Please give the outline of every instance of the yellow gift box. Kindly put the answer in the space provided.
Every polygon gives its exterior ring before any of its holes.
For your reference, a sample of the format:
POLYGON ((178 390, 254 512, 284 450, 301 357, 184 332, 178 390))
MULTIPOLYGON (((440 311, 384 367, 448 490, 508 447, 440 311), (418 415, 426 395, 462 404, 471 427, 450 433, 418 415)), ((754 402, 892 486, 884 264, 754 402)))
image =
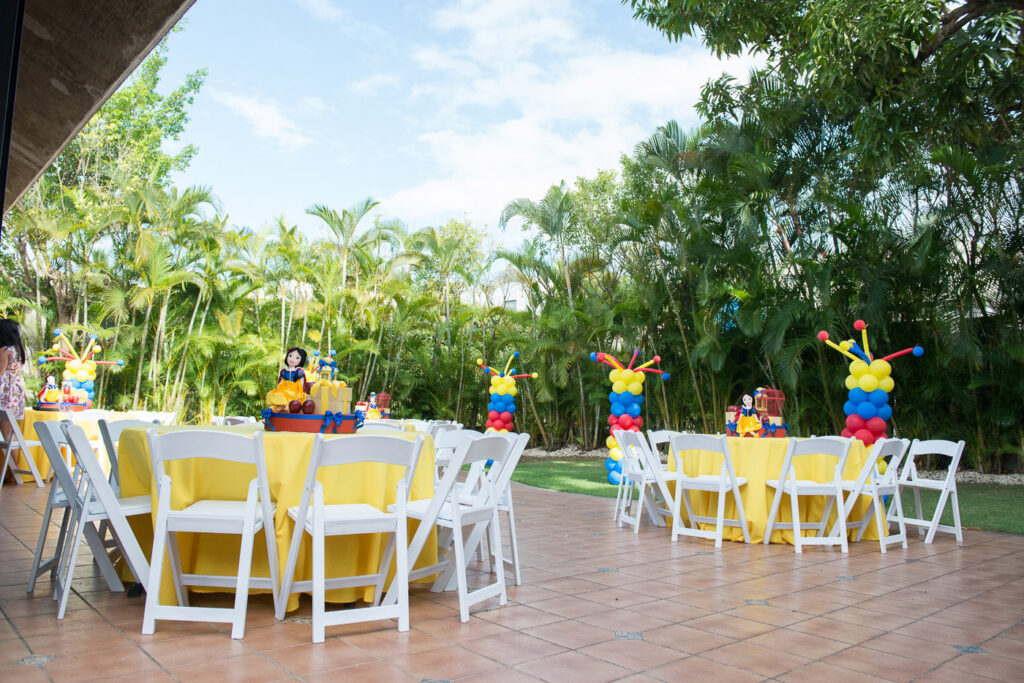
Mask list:
POLYGON ((323 414, 327 412, 349 414, 352 400, 352 390, 344 381, 338 380, 321 379, 312 385, 309 394, 314 402, 316 413, 323 414))

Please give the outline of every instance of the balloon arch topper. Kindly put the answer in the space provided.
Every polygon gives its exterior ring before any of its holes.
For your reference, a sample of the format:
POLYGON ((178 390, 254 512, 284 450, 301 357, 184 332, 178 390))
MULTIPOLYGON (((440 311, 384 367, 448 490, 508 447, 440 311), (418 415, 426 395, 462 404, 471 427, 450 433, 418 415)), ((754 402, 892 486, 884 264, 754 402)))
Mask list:
POLYGON ((828 331, 820 331, 817 338, 852 360, 845 382, 849 394, 844 406, 846 426, 841 433, 842 437, 859 439, 868 447, 878 439, 887 437, 888 421, 892 415, 892 408, 889 402, 889 396, 895 385, 889 361, 904 355, 911 354, 918 358, 925 352, 919 344, 877 359, 870 351, 867 332, 867 324, 862 320, 856 320, 853 327, 862 333, 863 348, 852 340, 845 340, 837 344, 829 339, 828 331))
POLYGON ((61 362, 65 364, 62 374, 62 383, 67 382, 84 404, 86 399, 91 402, 95 395, 96 368, 100 365, 123 366, 124 360, 109 361, 97 360, 93 357, 103 350, 97 342, 97 334, 90 334, 81 352, 76 351, 73 345, 60 328, 53 330, 55 341, 51 348, 46 350, 36 359, 40 366, 50 362, 61 362))
POLYGON ((486 431, 509 432, 514 431, 514 415, 516 411, 515 397, 518 393, 515 380, 523 378, 538 378, 538 373, 526 374, 515 374, 517 369, 511 368, 512 362, 519 357, 519 352, 515 351, 510 357, 502 373, 484 364, 482 359, 477 359, 477 365, 481 367, 487 375, 491 375, 489 390, 488 418, 485 425, 486 431))
POLYGON ((622 477, 622 453, 614 437, 614 433, 621 429, 638 432, 643 425, 643 419, 640 415, 644 400, 643 391, 645 373, 660 374, 663 381, 670 379, 670 374, 659 369, 648 367, 661 361, 660 356, 656 355, 650 360, 634 369, 633 365, 641 351, 637 348, 626 368, 612 355, 593 351, 589 356, 592 361, 606 364, 612 368, 608 377, 612 384, 612 390, 609 395, 610 413, 608 420, 610 434, 605 441, 610 455, 605 464, 608 471, 608 482, 618 486, 622 477))

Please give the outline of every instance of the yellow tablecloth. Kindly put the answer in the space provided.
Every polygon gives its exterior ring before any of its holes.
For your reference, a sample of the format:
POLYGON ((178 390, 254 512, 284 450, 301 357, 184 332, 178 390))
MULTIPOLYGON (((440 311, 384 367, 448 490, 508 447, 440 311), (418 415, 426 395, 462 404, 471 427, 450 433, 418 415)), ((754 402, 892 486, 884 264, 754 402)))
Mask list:
MULTIPOLYGON (((43 411, 26 408, 24 419, 18 422, 25 438, 31 440, 39 440, 34 426, 36 422, 47 421, 74 420, 75 413, 52 411, 43 411)), ((40 447, 30 449, 31 456, 44 480, 48 480, 51 472, 50 464, 44 450, 40 447)), ((97 440, 101 439, 96 420, 76 420, 75 423, 83 427, 90 440, 97 440)), ((105 449, 101 447, 98 452, 100 462, 104 469, 109 471, 109 462, 105 449)), ((110 420, 129 419, 130 415, 126 413, 111 413, 110 420)), ((27 463, 24 458, 24 454, 19 452, 18 459, 18 468, 23 469, 28 469, 27 463)), ((35 479, 31 474, 21 475, 24 482, 31 482, 35 479)))
MULTIPOLYGON (((276 502, 275 527, 278 557, 279 576, 284 572, 294 524, 287 513, 288 507, 299 506, 315 435, 311 434, 264 431, 264 444, 271 497, 276 502)), ((166 466, 173 482, 172 509, 181 509, 200 499, 245 500, 248 484, 257 474, 254 466, 211 460, 172 461, 166 466)), ((395 492, 401 471, 398 467, 380 464, 338 466, 320 473, 327 503, 366 503, 382 509, 395 501, 395 492)), ((184 573, 236 575, 240 544, 239 536, 216 534, 178 534, 184 573)), ((143 428, 128 428, 122 433, 118 447, 119 478, 123 497, 152 494, 154 515, 158 504, 145 434, 143 428)), ((327 577, 376 573, 384 534, 326 538, 327 577)), ((409 494, 411 499, 430 499, 433 494, 434 449, 430 435, 424 435, 424 444, 409 494)), ((329 602, 351 602, 372 599, 373 587, 330 590, 326 597, 329 602)), ((258 535, 254 546, 252 576, 269 576, 265 539, 258 535)), ((311 579, 311 545, 307 534, 296 564, 295 581, 311 579)), ((142 548, 149 554, 152 546, 153 520, 136 518, 131 523, 142 548)), ((176 604, 169 564, 165 564, 160 598, 162 604, 176 604)), ((184 429, 211 429, 249 433, 262 429, 261 424, 223 427, 157 427, 160 432, 184 429)), ((436 537, 430 536, 416 567, 429 565, 437 562, 436 537)), ((365 430, 359 431, 411 439, 418 435, 408 432, 365 430)), ((298 608, 298 595, 289 599, 288 611, 298 608)), ((409 522, 409 539, 414 534, 419 522, 409 522)))
MULTIPOLYGON (((775 491, 765 484, 766 480, 779 478, 790 439, 730 437, 728 441, 736 475, 747 479, 747 483, 740 490, 752 542, 762 542, 775 491)), ((800 457, 795 460, 796 477, 800 479, 827 481, 831 479, 835 465, 835 458, 822 455, 800 457)), ((689 450, 681 452, 687 476, 720 473, 723 460, 722 455, 704 451, 689 450)), ((856 479, 870 452, 859 440, 853 440, 843 475, 843 479, 856 479)), ((801 522, 818 522, 826 505, 824 497, 800 496, 801 522)), ((695 513, 702 516, 717 517, 717 494, 689 491, 695 513)), ((773 530, 771 543, 793 543, 793 532, 790 530, 773 530)), ((784 495, 780 506, 778 522, 792 522, 789 497, 784 495)), ((742 531, 737 527, 725 526, 723 538, 743 542, 742 531)), ((851 518, 859 520, 868 507, 868 498, 861 497, 851 514, 851 518)), ((728 494, 725 510, 726 517, 737 517, 732 495, 728 494)), ((865 539, 878 539, 873 526, 869 526, 864 535, 865 539)), ((668 459, 668 469, 675 472, 675 462, 671 455, 668 459)), ((803 531, 803 536, 814 536, 817 531, 803 531)), ((713 530, 713 525, 702 524, 700 528, 713 530)), ((681 514, 686 518, 685 506, 681 506, 681 514)), ((835 522, 836 514, 834 509, 830 520, 835 522)))

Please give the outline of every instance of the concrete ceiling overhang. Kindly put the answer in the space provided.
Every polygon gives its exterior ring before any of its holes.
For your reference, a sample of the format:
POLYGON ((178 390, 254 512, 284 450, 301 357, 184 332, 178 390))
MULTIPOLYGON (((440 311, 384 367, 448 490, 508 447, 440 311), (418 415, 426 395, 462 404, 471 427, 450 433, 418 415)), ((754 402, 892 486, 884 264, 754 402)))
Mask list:
POLYGON ((13 206, 63 149, 178 21, 195 0, 27 0, 15 97, 8 172, 3 213, 13 206))

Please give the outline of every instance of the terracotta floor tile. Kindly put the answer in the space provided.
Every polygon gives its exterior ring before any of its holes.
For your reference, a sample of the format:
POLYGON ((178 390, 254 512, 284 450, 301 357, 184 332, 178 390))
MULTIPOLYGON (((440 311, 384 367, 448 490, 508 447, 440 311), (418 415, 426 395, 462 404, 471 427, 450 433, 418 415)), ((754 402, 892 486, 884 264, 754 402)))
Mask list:
POLYGON ((253 651, 240 640, 232 639, 228 633, 216 633, 169 640, 163 640, 142 644, 141 648, 167 670, 207 661, 249 654, 253 651))
POLYGON ((579 649, 579 652, 637 671, 643 671, 677 660, 686 654, 677 650, 641 640, 618 638, 579 649))
POLYGON ((684 624, 677 624, 643 632, 645 641, 653 643, 688 654, 696 654, 733 643, 734 639, 694 628, 688 626, 684 624))
POLYGON ((580 617, 577 621, 613 631, 631 631, 635 632, 644 631, 667 625, 672 621, 662 618, 660 612, 661 603, 645 606, 639 606, 629 609, 608 610, 580 617))
POLYGON ((423 622, 412 622, 411 628, 431 636, 439 640, 451 643, 457 643, 465 640, 472 639, 504 633, 511 633, 511 630, 500 625, 481 619, 471 618, 468 622, 464 623, 457 618, 431 620, 423 622))
POLYGON ((284 679, 290 676, 285 670, 270 660, 258 654, 248 654, 242 656, 199 663, 190 666, 172 669, 171 674, 184 683, 199 683, 208 681, 212 683, 223 683, 227 681, 243 681, 247 683, 259 683, 284 679))
POLYGON ((461 646, 468 650, 472 651, 492 659, 504 665, 512 665, 562 652, 565 648, 550 641, 523 633, 508 632, 501 634, 474 639, 461 641, 461 646))
POLYGON ((351 681, 361 683, 408 683, 420 680, 389 663, 382 661, 374 661, 339 669, 335 669, 302 676, 302 680, 311 683, 334 683, 340 681, 351 681))
POLYGON ((681 681, 725 681, 739 683, 762 681, 763 677, 742 669, 736 668, 700 657, 694 656, 671 663, 650 670, 645 673, 660 680, 676 682, 681 681))
POLYGON ((875 638, 864 641, 861 646, 875 650, 919 660, 935 666, 941 665, 959 655, 960 651, 951 646, 929 642, 896 633, 890 632, 875 638))
POLYGON ((16 677, 15 680, 19 683, 49 683, 54 680, 46 674, 46 672, 39 666, 19 665, 8 669, 8 673, 16 677))
POLYGON ((977 675, 947 666, 943 666, 927 674, 918 680, 930 683, 990 683, 995 679, 985 676, 977 675))
POLYGON ((807 614, 771 605, 746 605, 723 613, 775 626, 786 626, 810 618, 807 614))
POLYGON ((587 599, 576 596, 563 596, 555 598, 532 603, 532 607, 550 612, 564 618, 571 619, 580 617, 597 612, 605 610, 605 606, 587 599))
POLYGON ((557 623, 531 628, 525 632, 531 635, 549 641, 566 648, 575 649, 614 638, 614 632, 578 621, 563 621, 557 623))
POLYGON ((630 670, 578 652, 566 652, 519 665, 515 667, 548 683, 564 683, 568 681, 586 681, 590 683, 601 683, 619 679, 630 674, 630 670))
POLYGON ((827 681, 834 683, 877 683, 878 678, 828 664, 818 661, 779 676, 778 680, 788 683, 820 683, 827 681))
POLYGON ((824 662, 847 669, 891 681, 908 681, 927 672, 932 669, 934 665, 906 657, 868 649, 862 646, 858 646, 840 652, 825 658, 824 662))
POLYGON ((328 639, 323 643, 297 645, 265 652, 264 655, 292 674, 302 675, 364 663, 376 660, 373 656, 339 639, 328 639))
POLYGON ((797 631, 847 643, 853 645, 878 636, 882 635, 884 631, 823 617, 819 617, 794 624, 790 628, 797 631))
POLYGON ((399 632, 393 628, 384 630, 350 636, 343 636, 342 640, 377 657, 382 658, 444 647, 448 643, 415 629, 404 632, 399 632))
POLYGON ((55 680, 99 680, 104 678, 134 674, 144 674, 160 670, 158 665, 143 652, 135 647, 125 647, 98 652, 61 656, 45 665, 44 670, 55 680))
POLYGON ((1020 680, 1024 679, 1024 663, 1019 659, 1013 659, 990 654, 964 654, 945 665, 946 667, 977 675, 985 676, 998 680, 1005 681, 1020 680))
POLYGON ((502 665, 493 660, 458 646, 449 646, 416 653, 395 656, 388 659, 390 663, 410 674, 421 679, 450 680, 498 668, 502 665))
POLYGON ((779 629, 751 638, 749 642, 781 652, 786 652, 814 660, 823 658, 849 647, 850 644, 789 629, 779 629))
POLYGON ((810 662, 812 660, 790 653, 777 651, 744 641, 706 652, 701 656, 715 661, 732 666, 745 669, 766 677, 774 677, 810 662))
MULTIPOLYGON (((307 624, 298 624, 278 622, 272 625, 254 628, 246 628, 243 641, 248 647, 258 651, 269 650, 312 641, 312 627, 307 624)), ((333 636, 330 626, 327 630, 328 637, 333 636)))
MULTIPOLYGON (((507 667, 493 670, 460 679, 466 683, 533 683, 543 680, 517 669, 507 667)), ((620 683, 627 680, 629 679, 620 679, 620 683)))
POLYGON ((749 638, 773 630, 772 626, 763 623, 725 614, 713 614, 708 616, 686 622, 687 626, 735 639, 749 638))
POLYGON ((10 664, 14 664, 23 658, 31 654, 30 650, 25 646, 21 639, 15 638, 0 640, 0 668, 10 664))
POLYGON ((826 614, 829 618, 877 629, 890 630, 897 629, 910 623, 914 620, 895 611, 889 612, 879 612, 862 608, 857 606, 850 606, 826 614))
POLYGON ((563 620, 564 618, 547 611, 524 605, 508 605, 502 608, 480 613, 473 616, 508 628, 522 630, 541 625, 563 620))
POLYGON ((107 625, 96 625, 89 628, 76 629, 35 635, 27 635, 23 636, 28 646, 36 654, 65 655, 114 649, 132 646, 132 641, 115 628, 107 625))

